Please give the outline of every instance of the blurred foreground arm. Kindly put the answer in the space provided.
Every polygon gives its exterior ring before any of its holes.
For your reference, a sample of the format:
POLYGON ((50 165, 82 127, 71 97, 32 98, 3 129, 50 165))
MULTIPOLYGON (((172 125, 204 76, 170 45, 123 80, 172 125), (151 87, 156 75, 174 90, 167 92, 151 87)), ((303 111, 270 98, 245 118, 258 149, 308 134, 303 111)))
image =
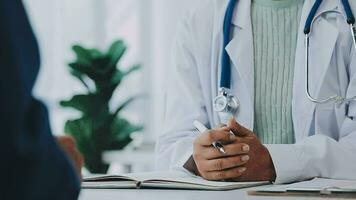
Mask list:
POLYGON ((72 200, 77 199, 79 192, 79 181, 69 161, 60 149, 51 133, 48 121, 46 108, 38 101, 32 97, 32 90, 39 68, 39 56, 37 43, 34 36, 21 1, 17 0, 0 0, 0 7, 0 117, 0 160, 1 158, 0 171, 2 174, 0 184, 0 199, 43 200, 72 200))

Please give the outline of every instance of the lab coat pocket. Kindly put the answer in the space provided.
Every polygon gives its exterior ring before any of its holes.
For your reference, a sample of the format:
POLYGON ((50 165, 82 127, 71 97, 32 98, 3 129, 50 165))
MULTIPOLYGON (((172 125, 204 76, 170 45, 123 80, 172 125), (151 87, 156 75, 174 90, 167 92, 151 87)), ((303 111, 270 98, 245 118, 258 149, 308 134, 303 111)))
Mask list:
POLYGON ((334 106, 330 105, 321 105, 317 107, 315 111, 315 133, 325 135, 333 138, 337 138, 338 128, 339 127, 335 126, 335 123, 329 123, 332 122, 337 121, 335 113, 334 106))
POLYGON ((350 103, 345 106, 347 106, 346 109, 346 115, 349 119, 354 120, 356 121, 356 103, 355 101, 351 101, 350 103))

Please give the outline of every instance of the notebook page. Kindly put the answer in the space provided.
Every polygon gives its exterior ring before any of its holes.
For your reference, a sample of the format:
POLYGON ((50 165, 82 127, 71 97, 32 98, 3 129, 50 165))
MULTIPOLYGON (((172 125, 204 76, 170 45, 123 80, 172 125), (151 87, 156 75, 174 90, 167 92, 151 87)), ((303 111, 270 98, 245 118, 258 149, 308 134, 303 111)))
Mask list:
POLYGON ((125 189, 136 188, 138 187, 136 182, 132 181, 91 181, 87 182, 82 182, 81 187, 81 188, 86 189, 125 189))
POLYGON ((256 182, 256 184, 249 182, 251 183, 236 183, 229 185, 217 186, 216 184, 212 185, 208 185, 196 184, 180 182, 152 182, 148 181, 150 182, 143 182, 141 185, 142 188, 150 188, 161 189, 159 188, 166 189, 175 189, 196 190, 202 190, 217 191, 221 191, 239 189, 251 187, 254 187, 267 184, 268 183, 256 182))
POLYGON ((137 180, 133 179, 130 177, 118 175, 90 175, 83 178, 84 183, 85 182, 89 182, 106 181, 135 181, 137 180))
POLYGON ((215 187, 228 187, 235 186, 233 187, 243 186, 245 187, 249 185, 257 185, 268 184, 268 182, 233 182, 211 181, 207 181, 200 177, 192 175, 182 171, 173 171, 175 172, 169 171, 171 172, 156 172, 142 173, 128 174, 127 176, 133 178, 142 182, 151 183, 164 183, 168 184, 183 183, 193 185, 197 185, 215 187))
POLYGON ((133 173, 123 175, 132 179, 139 181, 144 181, 153 179, 156 180, 173 180, 177 178, 182 178, 189 177, 193 176, 183 171, 162 171, 158 172, 158 171, 156 172, 151 172, 133 173))

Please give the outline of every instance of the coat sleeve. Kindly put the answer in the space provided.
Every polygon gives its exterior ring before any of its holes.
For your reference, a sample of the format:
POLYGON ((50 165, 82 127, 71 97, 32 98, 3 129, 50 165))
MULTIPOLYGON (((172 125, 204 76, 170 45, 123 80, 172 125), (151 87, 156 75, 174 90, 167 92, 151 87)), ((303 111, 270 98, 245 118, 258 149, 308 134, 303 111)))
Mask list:
MULTIPOLYGON (((315 177, 321 177, 339 179, 351 179, 356 180, 356 101, 352 101, 346 105, 345 113, 346 115, 341 121, 339 127, 339 138, 334 139, 330 137, 321 134, 308 137, 296 144, 290 145, 267 145, 275 166, 277 176, 276 183, 285 183, 308 179, 315 177)), ((348 98, 356 96, 356 54, 354 46, 350 46, 350 52, 345 61, 350 78, 347 93, 348 98)))
POLYGON ((197 48, 194 37, 197 34, 192 34, 192 25, 191 15, 188 14, 178 25, 177 33, 173 50, 173 67, 170 71, 168 79, 167 92, 166 91, 167 98, 163 128, 158 138, 156 148, 156 168, 162 170, 182 168, 182 167, 192 154, 193 150, 193 142, 197 135, 193 123, 194 120, 199 120, 204 123, 208 124, 207 116, 200 82, 197 68, 196 49, 197 48))

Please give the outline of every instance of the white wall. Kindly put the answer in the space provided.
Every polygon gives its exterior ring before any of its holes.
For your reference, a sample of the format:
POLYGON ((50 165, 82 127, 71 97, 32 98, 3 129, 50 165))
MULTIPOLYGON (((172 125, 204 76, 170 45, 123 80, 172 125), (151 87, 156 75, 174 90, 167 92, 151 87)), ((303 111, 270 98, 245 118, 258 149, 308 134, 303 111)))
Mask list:
POLYGON ((64 121, 74 113, 71 111, 64 111, 58 106, 58 102, 63 99, 68 98, 75 93, 81 92, 82 88, 80 84, 68 74, 66 66, 73 58, 70 48, 75 43, 84 43, 89 45, 93 45, 97 43, 96 38, 96 30, 92 22, 96 16, 96 11, 94 5, 94 0, 78 0, 74 1, 68 0, 54 0, 50 1, 42 0, 24 0, 29 15, 40 46, 41 56, 41 61, 42 65, 34 93, 42 99, 48 105, 51 117, 52 126, 54 133, 59 134, 63 132, 63 127, 64 121))
POLYGON ((152 112, 159 115, 155 115, 155 120, 152 121, 153 125, 151 131, 156 136, 158 135, 161 129, 163 118, 165 99, 165 81, 170 68, 172 67, 171 58, 172 46, 173 44, 178 21, 192 8, 197 6, 202 0, 151 0, 151 13, 150 22, 151 30, 150 36, 152 39, 150 45, 153 49, 150 56, 151 60, 149 64, 151 72, 155 78, 152 79, 152 91, 151 106, 152 112))
POLYGON ((171 66, 171 48, 176 28, 177 22, 189 8, 204 0, 74 0, 24 0, 39 41, 42 57, 42 69, 36 87, 35 94, 45 101, 50 108, 51 120, 54 133, 58 134, 62 133, 65 120, 77 113, 69 110, 64 110, 58 106, 58 102, 84 90, 79 83, 68 74, 66 65, 74 58, 70 48, 75 43, 81 43, 91 47, 107 47, 114 39, 123 38, 130 47, 122 65, 127 66, 137 63, 142 63, 144 70, 125 81, 114 96, 113 107, 130 95, 141 93, 146 93, 150 97, 133 104, 125 113, 131 120, 146 124, 145 139, 153 141, 160 130, 164 105, 164 85, 168 70, 171 66))

